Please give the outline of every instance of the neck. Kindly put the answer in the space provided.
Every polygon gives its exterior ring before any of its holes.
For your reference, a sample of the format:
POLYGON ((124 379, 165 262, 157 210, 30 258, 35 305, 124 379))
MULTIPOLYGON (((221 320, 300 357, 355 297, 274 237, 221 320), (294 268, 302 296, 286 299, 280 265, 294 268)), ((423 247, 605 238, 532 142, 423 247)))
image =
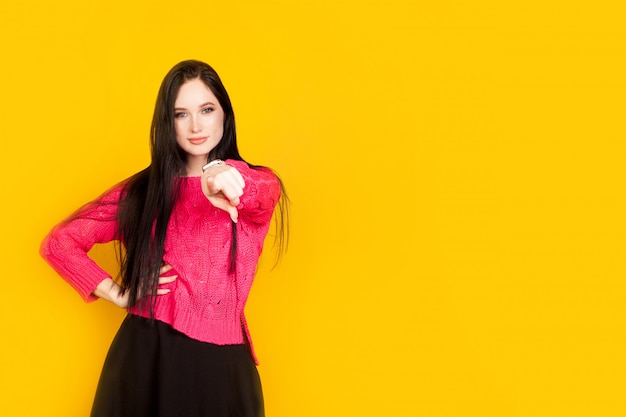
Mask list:
POLYGON ((202 166, 206 164, 206 157, 189 157, 186 166, 187 176, 202 176, 202 166))

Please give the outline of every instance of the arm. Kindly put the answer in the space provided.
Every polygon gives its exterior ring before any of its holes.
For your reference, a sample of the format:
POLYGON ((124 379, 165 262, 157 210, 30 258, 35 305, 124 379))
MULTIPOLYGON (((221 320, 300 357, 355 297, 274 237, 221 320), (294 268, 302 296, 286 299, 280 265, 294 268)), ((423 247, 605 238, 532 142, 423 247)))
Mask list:
MULTIPOLYGON (((113 303, 122 308, 128 308, 129 292, 122 293, 122 288, 111 278, 109 274, 97 265, 88 255, 89 250, 97 243, 105 243, 119 239, 118 233, 117 214, 119 199, 122 186, 119 185, 53 228, 43 241, 40 250, 42 257, 88 302, 101 298, 113 303)), ((176 281, 177 275, 160 276, 158 284, 163 285, 176 281)), ((167 273, 173 268, 165 263, 160 270, 160 275, 167 273)), ((158 287, 156 295, 164 295, 169 293, 170 289, 158 287)))
POLYGON ((107 193, 94 202, 89 204, 72 216, 53 228, 41 244, 40 251, 41 255, 81 296, 87 302, 96 300, 98 296, 93 294, 97 287, 107 279, 112 280, 108 273, 98 266, 87 254, 94 244, 108 242, 117 238, 117 201, 119 197, 119 187, 107 193))

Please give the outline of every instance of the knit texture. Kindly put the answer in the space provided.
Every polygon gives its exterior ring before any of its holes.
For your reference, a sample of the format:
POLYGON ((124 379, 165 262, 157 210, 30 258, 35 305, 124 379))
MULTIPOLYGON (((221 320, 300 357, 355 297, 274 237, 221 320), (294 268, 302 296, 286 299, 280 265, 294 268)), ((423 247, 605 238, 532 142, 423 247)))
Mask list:
MULTIPOLYGON (((236 273, 229 274, 231 238, 231 221, 228 213, 212 206, 202 192, 200 177, 180 177, 180 193, 168 225, 163 260, 174 268, 165 275, 179 275, 175 282, 160 287, 171 289, 170 293, 155 298, 154 318, 164 322, 193 339, 220 345, 248 343, 256 361, 244 315, 244 310, 274 209, 280 196, 280 185, 276 176, 268 169, 253 169, 241 161, 229 160, 225 162, 239 170, 246 184, 238 207, 236 273)), ((107 192, 100 198, 80 211, 77 217, 56 226, 43 241, 40 252, 43 257, 87 302, 98 299, 92 294, 98 284, 111 276, 97 265, 87 254, 94 244, 119 240, 116 217, 121 184, 107 192)), ((147 317, 149 313, 132 307, 129 313, 147 317)))

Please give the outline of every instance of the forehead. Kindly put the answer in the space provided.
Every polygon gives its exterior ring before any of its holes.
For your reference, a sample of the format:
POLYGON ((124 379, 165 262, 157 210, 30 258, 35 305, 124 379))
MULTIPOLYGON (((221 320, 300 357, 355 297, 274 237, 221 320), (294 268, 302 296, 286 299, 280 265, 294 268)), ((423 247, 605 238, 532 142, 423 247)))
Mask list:
POLYGON ((187 81, 181 85, 176 98, 175 105, 177 107, 184 107, 204 104, 208 102, 215 104, 219 104, 217 99, 213 93, 205 83, 201 79, 198 78, 187 81))

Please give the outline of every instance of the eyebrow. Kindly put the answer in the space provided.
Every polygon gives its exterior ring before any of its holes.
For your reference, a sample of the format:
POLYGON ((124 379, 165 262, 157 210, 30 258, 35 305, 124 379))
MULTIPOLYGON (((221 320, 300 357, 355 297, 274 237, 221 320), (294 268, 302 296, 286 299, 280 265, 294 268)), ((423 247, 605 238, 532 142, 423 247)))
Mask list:
MULTIPOLYGON (((200 108, 210 105, 216 106, 215 105, 214 103, 209 101, 210 102, 206 102, 200 105, 199 108, 200 108)), ((175 107, 174 110, 187 110, 186 108, 182 107, 175 107)))

